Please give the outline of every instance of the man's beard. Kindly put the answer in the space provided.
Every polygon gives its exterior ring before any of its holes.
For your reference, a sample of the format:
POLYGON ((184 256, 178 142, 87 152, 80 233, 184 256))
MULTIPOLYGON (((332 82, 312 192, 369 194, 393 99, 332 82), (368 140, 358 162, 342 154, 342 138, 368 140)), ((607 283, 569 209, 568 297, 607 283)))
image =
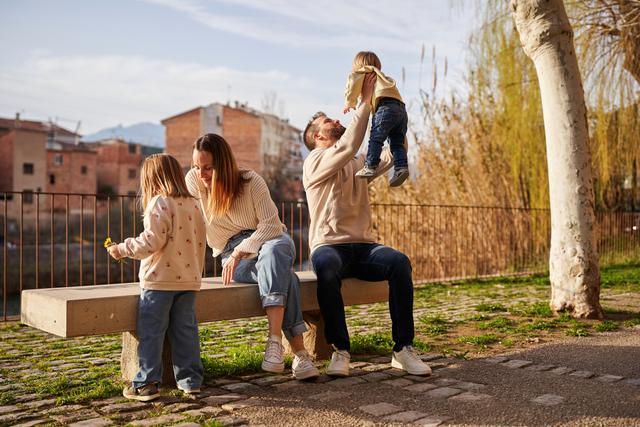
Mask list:
POLYGON ((340 138, 344 133, 346 130, 345 126, 340 125, 339 126, 333 127, 329 132, 329 137, 336 140, 340 138))

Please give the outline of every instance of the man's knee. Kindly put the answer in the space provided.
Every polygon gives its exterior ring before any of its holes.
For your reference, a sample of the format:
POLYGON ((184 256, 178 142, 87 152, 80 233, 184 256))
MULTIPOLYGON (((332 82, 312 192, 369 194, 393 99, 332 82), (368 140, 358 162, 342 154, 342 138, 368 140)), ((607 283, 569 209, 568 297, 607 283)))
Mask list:
POLYGON ((411 274, 412 270, 411 261, 407 255, 399 251, 395 251, 391 264, 393 270, 397 273, 406 273, 411 274))
POLYGON ((318 279, 318 281, 323 282, 334 280, 339 277, 339 273, 342 268, 342 261, 339 255, 334 251, 319 248, 312 256, 312 262, 314 270, 318 279))

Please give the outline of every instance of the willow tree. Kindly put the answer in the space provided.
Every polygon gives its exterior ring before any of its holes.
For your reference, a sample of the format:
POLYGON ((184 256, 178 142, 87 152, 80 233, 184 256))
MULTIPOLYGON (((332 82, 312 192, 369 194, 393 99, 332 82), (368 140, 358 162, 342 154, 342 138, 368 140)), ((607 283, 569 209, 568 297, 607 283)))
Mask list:
POLYGON ((594 232, 595 215, 588 127, 582 82, 573 43, 573 33, 562 0, 511 0, 512 12, 524 52, 533 62, 537 73, 542 103, 549 175, 549 194, 551 214, 551 237, 550 254, 551 308, 555 311, 571 311, 574 317, 601 318, 603 313, 599 303, 600 279, 594 232))

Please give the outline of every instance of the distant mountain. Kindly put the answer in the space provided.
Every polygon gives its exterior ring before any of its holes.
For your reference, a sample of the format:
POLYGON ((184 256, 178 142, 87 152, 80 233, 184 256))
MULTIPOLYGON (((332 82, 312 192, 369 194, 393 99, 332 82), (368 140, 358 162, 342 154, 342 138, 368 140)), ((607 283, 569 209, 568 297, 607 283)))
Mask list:
POLYGON ((144 122, 124 127, 120 125, 114 127, 103 129, 93 134, 83 136, 81 141, 89 142, 93 142, 104 139, 115 138, 121 138, 128 142, 132 142, 161 148, 165 148, 165 130, 163 125, 148 122, 144 122))

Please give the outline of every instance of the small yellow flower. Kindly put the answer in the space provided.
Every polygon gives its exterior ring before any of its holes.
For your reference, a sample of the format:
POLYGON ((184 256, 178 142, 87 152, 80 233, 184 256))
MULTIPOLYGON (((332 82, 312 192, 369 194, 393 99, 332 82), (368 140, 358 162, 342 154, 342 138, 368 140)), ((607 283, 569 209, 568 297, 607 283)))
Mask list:
POLYGON ((103 244, 104 248, 107 248, 112 245, 115 244, 111 239, 110 237, 107 237, 104 242, 103 244))

